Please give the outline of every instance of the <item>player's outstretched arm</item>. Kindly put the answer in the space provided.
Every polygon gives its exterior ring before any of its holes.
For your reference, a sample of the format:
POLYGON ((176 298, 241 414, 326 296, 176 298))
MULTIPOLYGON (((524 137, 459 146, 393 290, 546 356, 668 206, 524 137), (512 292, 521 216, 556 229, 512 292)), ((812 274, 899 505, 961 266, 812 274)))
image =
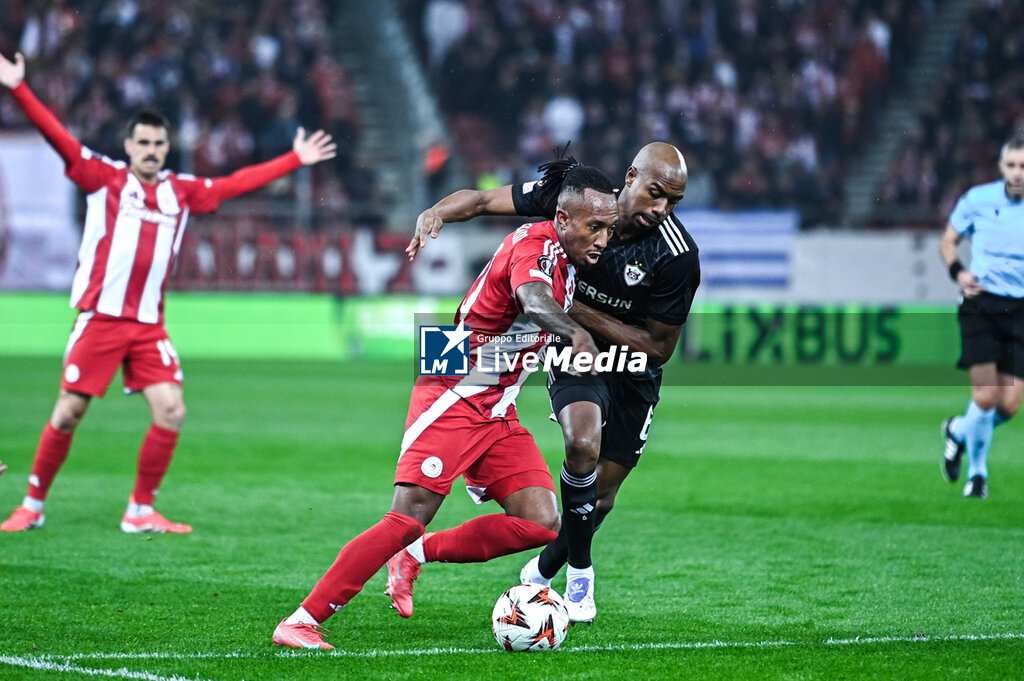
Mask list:
POLYGON ((200 209, 195 205, 196 212, 209 212, 215 209, 218 203, 258 189, 282 177, 304 165, 310 165, 335 157, 337 148, 330 135, 322 130, 316 131, 307 138, 304 128, 299 127, 293 142, 293 150, 267 162, 245 167, 226 177, 212 178, 211 196, 216 200, 200 209))
MULTIPOLYGON (((959 263, 957 247, 962 237, 951 224, 947 223, 946 228, 940 240, 940 253, 943 261, 948 268, 952 267, 954 263, 959 263)), ((976 296, 984 291, 975 275, 961 265, 955 276, 955 281, 962 291, 965 297, 972 297, 976 296)))
POLYGON ((435 205, 418 215, 414 236, 405 250, 411 262, 420 249, 426 246, 428 236, 436 239, 445 222, 460 222, 487 215, 502 215, 513 216, 517 214, 513 201, 511 184, 491 190, 459 190, 438 201, 435 205))
POLYGON ((337 144, 332 140, 332 136, 323 130, 317 130, 307 138, 303 127, 299 127, 293 141, 293 150, 298 156, 303 165, 311 165, 336 157, 337 144))
POLYGON ((645 329, 636 328, 624 323, 605 313, 590 307, 581 302, 575 301, 569 313, 570 317, 592 333, 602 337, 613 344, 626 346, 630 351, 643 352, 648 357, 649 365, 660 366, 666 363, 671 357, 678 342, 682 325, 668 325, 648 317, 645 329))
POLYGON ((0 474, 2 474, 7 468, 7 466, 0 461, 0 474))
POLYGON ((10 89, 14 89, 24 81, 25 73, 25 64, 23 55, 19 52, 14 55, 14 62, 7 59, 4 55, 0 54, 0 84, 10 89))
POLYGON ((12 90, 15 101, 69 167, 81 157, 81 145, 63 126, 52 112, 42 104, 24 83, 26 70, 24 58, 21 53, 16 53, 13 63, 0 53, 0 84, 12 90))

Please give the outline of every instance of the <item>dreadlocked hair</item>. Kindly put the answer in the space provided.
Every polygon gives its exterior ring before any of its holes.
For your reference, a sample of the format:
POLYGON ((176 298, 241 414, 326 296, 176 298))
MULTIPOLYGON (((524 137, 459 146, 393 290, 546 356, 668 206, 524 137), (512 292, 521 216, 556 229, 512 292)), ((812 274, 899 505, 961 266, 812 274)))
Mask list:
POLYGON ((567 172, 562 184, 562 188, 558 198, 558 207, 562 209, 564 202, 583 200, 587 188, 601 194, 615 195, 612 183, 602 171, 594 167, 578 164, 567 172))
POLYGON ((555 157, 553 161, 542 164, 536 169, 543 175, 537 183, 536 190, 543 206, 556 199, 560 192, 564 181, 570 170, 583 165, 575 157, 566 155, 571 142, 567 143, 563 148, 556 147, 553 151, 555 157))

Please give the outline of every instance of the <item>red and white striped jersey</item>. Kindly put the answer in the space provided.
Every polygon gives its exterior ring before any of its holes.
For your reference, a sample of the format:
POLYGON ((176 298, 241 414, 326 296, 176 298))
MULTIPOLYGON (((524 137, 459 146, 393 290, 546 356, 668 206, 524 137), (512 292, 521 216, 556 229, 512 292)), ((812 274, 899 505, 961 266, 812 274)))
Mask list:
POLYGON ((165 286, 180 246, 189 215, 214 212, 222 201, 256 189, 300 167, 303 163, 293 151, 266 162, 244 168, 227 177, 201 178, 162 170, 154 184, 142 183, 125 163, 97 155, 74 138, 23 82, 12 90, 15 100, 65 162, 67 176, 87 194, 87 209, 78 265, 72 285, 71 307, 120 318, 155 324, 162 322, 165 286))
POLYGON ((571 308, 577 274, 560 244, 552 221, 525 224, 506 237, 464 298, 455 317, 455 324, 464 324, 470 332, 470 373, 464 377, 442 377, 442 381, 465 399, 469 399, 488 418, 515 418, 515 400, 530 372, 524 370, 523 359, 531 353, 542 353, 550 335, 524 314, 516 294, 518 287, 527 282, 538 281, 550 287, 555 301, 565 310, 571 308))
POLYGON ((87 206, 83 236, 71 292, 71 306, 84 310, 94 310, 100 314, 152 323, 161 322, 165 285, 181 243, 189 214, 213 212, 219 203, 218 195, 212 190, 212 180, 162 171, 154 185, 143 184, 123 163, 94 155, 89 149, 82 147, 80 159, 68 164, 67 174, 87 195, 87 206))

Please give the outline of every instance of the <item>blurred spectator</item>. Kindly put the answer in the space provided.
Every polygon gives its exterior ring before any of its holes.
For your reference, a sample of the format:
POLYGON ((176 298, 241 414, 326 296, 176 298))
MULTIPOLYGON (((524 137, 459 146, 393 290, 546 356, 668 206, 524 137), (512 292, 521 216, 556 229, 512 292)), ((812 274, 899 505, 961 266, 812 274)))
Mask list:
MULTIPOLYGON (((120 123, 128 112, 154 107, 164 113, 178 131, 167 166, 196 174, 222 175, 250 162, 265 160, 286 151, 299 124, 310 130, 322 128, 333 134, 340 148, 335 162, 312 169, 314 206, 339 206, 338 194, 374 196, 373 177, 357 168, 353 154, 360 126, 352 85, 331 47, 332 4, 327 0, 298 0, 286 4, 270 0, 245 0, 234 3, 181 3, 141 0, 4 0, 0 20, 0 49, 9 56, 20 49, 29 61, 33 87, 84 144, 115 158, 123 157, 120 123), (331 175, 357 179, 359 187, 338 187, 331 175)), ((6 99, 0 105, 0 128, 23 128, 28 123, 6 99)), ((271 196, 277 187, 262 191, 263 197, 271 196)), ((364 223, 381 223, 364 215, 364 223)))
POLYGON ((931 101, 906 143, 891 164, 878 192, 884 215, 877 221, 881 224, 918 224, 937 227, 943 223, 960 195, 970 186, 998 179, 994 169, 1001 145, 1015 133, 1024 132, 1024 72, 1019 68, 1024 59, 1024 4, 1002 0, 978 0, 977 5, 951 46, 951 58, 934 90, 931 101))
POLYGON ((445 187, 448 177, 450 153, 447 143, 442 140, 436 140, 427 145, 423 157, 423 173, 427 180, 428 200, 431 204, 441 199, 445 194, 445 187))
MULTIPOLYGON (((709 178, 699 198, 720 207, 796 207, 807 224, 829 223, 838 217, 840 181, 845 165, 863 146, 890 83, 895 82, 925 18, 924 0, 858 0, 761 3, 750 0, 604 0, 588 3, 575 0, 525 0, 503 3, 463 0, 470 28, 453 41, 434 81, 451 118, 473 117, 473 125, 454 125, 470 168, 479 175, 494 173, 493 163, 513 144, 518 152, 517 172, 529 177, 555 146, 573 140, 573 154, 616 175, 641 144, 658 138, 677 144, 709 178)), ((436 1, 403 0, 414 30, 419 30, 418 18, 436 1)))
POLYGON ((429 63, 432 68, 438 67, 443 61, 452 44, 463 37, 469 27, 469 16, 463 3, 458 0, 429 0, 425 6, 423 21, 423 30, 428 39, 429 49, 429 63))

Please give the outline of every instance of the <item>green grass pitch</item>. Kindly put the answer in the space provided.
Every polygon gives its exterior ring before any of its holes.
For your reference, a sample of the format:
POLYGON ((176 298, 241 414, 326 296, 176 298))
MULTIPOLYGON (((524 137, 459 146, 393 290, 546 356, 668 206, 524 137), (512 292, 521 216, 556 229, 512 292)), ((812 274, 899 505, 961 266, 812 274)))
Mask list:
MULTIPOLYGON (((113 390, 92 406, 48 502, 46 527, 34 532, 0 535, 0 680, 85 678, 238 680, 303 679, 939 679, 1019 679, 1024 669, 1024 467, 1020 422, 998 429, 990 461, 990 499, 968 501, 939 475, 939 420, 965 405, 965 387, 666 387, 641 465, 623 487, 616 509, 595 538, 599 616, 594 626, 573 626, 561 651, 519 656, 499 651, 490 633, 489 614, 496 597, 515 581, 527 553, 476 565, 428 565, 416 586, 416 615, 407 621, 388 608, 383 571, 328 625, 337 654, 282 651, 269 643, 274 625, 297 606, 348 539, 386 512, 412 377, 409 365, 190 361, 186 358, 188 419, 157 506, 170 517, 196 526, 190 536, 125 535, 117 525, 133 481, 136 452, 149 418, 143 400, 113 390)), ((0 512, 6 514, 22 497, 35 442, 56 397, 58 361, 0 357, 0 458, 11 468, 0 480, 0 512)), ((548 421, 544 388, 528 387, 519 401, 522 415, 556 472, 561 458, 561 432, 548 421)), ((477 508, 458 486, 431 527, 442 528, 497 506, 477 508)))

